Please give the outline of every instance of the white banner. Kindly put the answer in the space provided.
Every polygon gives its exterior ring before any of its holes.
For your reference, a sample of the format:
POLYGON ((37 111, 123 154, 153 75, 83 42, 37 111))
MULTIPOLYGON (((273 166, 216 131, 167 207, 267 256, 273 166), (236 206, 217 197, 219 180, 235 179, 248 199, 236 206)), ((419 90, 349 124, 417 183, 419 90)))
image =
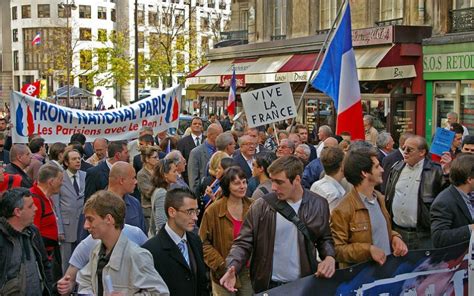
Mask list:
POLYGON ((293 118, 297 116, 296 107, 290 85, 287 81, 287 83, 283 83, 241 94, 242 101, 249 127, 255 127, 270 123, 281 121, 289 118, 293 118))
POLYGON ((28 136, 36 134, 45 139, 47 143, 62 142, 68 142, 71 135, 78 133, 84 134, 89 142, 97 138, 105 138, 111 141, 137 138, 139 129, 144 126, 151 126, 155 133, 174 127, 178 127, 181 102, 181 86, 176 86, 165 90, 160 94, 142 100, 131 105, 116 109, 101 111, 87 111, 69 108, 54 104, 17 92, 12 92, 10 102, 13 143, 28 143, 28 136))

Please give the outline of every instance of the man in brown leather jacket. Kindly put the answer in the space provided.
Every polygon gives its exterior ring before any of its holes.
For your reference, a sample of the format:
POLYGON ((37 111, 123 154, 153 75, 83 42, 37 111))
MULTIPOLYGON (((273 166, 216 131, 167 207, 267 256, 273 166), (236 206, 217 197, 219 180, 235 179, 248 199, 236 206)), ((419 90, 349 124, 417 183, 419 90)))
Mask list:
POLYGON ((332 212, 331 217, 331 226, 336 248, 336 256, 340 268, 372 259, 381 265, 385 262, 387 255, 404 256, 407 252, 407 247, 398 233, 392 230, 390 217, 385 207, 384 198, 380 193, 374 190, 375 186, 381 184, 383 169, 378 160, 376 150, 369 148, 361 148, 355 151, 349 151, 345 158, 343 166, 345 177, 354 187, 342 200, 332 212))
POLYGON ((334 245, 329 224, 329 209, 327 201, 322 197, 302 187, 301 182, 301 175, 303 171, 303 164, 295 155, 280 157, 268 169, 269 174, 272 181, 272 192, 254 202, 245 219, 239 235, 234 242, 226 261, 228 270, 225 275, 221 278, 220 283, 231 292, 235 291, 236 275, 251 257, 250 271, 253 290, 258 293, 314 273, 318 276, 329 278, 335 273, 335 254, 334 245), (286 203, 291 206, 301 220, 316 238, 317 251, 322 261, 315 265, 316 251, 313 244, 308 244, 309 251, 303 235, 294 224, 275 211, 266 200, 271 197, 277 203, 286 203))

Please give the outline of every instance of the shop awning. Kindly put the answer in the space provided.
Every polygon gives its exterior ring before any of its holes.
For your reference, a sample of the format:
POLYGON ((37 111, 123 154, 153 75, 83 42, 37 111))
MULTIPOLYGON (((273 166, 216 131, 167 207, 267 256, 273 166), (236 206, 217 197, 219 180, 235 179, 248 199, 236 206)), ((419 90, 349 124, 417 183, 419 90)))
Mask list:
MULTIPOLYGON (((248 59, 235 59, 219 61, 214 61, 202 68, 190 74, 186 80, 186 86, 194 85, 217 84, 222 84, 225 77, 232 75, 232 67, 235 67, 237 78, 241 84, 273 83, 288 82, 306 82, 310 76, 313 66, 318 54, 316 53, 276 56, 248 59)), ((400 49, 395 45, 388 45, 369 48, 359 48, 355 49, 356 62, 360 81, 370 81, 402 79, 416 77, 416 73, 414 65, 401 62, 397 59, 393 61, 393 57, 400 49), (396 62, 400 62, 398 66, 396 62)))

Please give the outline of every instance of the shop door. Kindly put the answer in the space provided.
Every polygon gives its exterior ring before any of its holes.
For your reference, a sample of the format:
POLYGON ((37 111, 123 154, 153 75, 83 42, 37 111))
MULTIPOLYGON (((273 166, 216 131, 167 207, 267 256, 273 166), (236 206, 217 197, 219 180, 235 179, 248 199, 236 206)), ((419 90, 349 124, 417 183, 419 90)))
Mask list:
POLYGON ((416 128, 416 96, 414 95, 403 94, 403 95, 392 96, 390 100, 390 109, 388 130, 391 134, 397 146, 400 135, 407 132, 415 134, 416 128))
POLYGON ((432 133, 434 133, 437 127, 443 127, 443 128, 447 126, 447 114, 450 112, 457 112, 459 115, 459 82, 455 81, 445 81, 441 82, 434 82, 434 97, 435 101, 434 108, 434 123, 432 133))

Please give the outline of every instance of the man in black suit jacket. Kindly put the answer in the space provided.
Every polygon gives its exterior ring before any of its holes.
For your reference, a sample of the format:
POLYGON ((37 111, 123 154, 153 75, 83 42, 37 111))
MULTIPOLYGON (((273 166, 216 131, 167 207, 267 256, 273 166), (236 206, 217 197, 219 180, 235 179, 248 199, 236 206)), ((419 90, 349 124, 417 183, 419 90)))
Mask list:
MULTIPOLYGON (((202 119, 198 117, 194 117, 191 122, 191 134, 180 139, 177 144, 177 150, 179 150, 185 159, 188 160, 191 150, 203 143, 205 138, 203 134, 203 126, 202 119)), ((183 178, 188 182, 187 170, 183 174, 183 178)))
POLYGON ((98 191, 106 188, 108 184, 109 179, 109 175, 110 169, 113 164, 118 161, 122 161, 129 162, 129 156, 128 152, 127 143, 123 141, 114 141, 109 144, 108 149, 108 154, 109 158, 104 161, 102 161, 96 166, 88 169, 86 173, 86 181, 85 194, 85 201, 93 194, 98 191))
POLYGON ((437 248, 445 247, 470 240, 471 233, 474 229, 474 154, 461 154, 452 162, 450 172, 450 179, 451 185, 440 193, 436 198, 431 207, 430 213, 431 219, 431 230, 434 246, 437 248))
POLYGON ((13 144, 10 153, 10 157, 11 163, 6 166, 4 170, 6 174, 7 173, 13 175, 20 175, 22 178, 21 187, 29 188, 33 186, 33 180, 26 174, 25 170, 30 164, 32 156, 31 152, 27 145, 21 144, 13 144))
POLYGON ((157 235, 145 243, 142 247, 150 251, 153 257, 155 268, 164 280, 170 291, 170 295, 177 296, 194 296, 209 295, 208 284, 208 280, 206 276, 206 269, 203 257, 202 243, 199 237, 192 232, 195 226, 199 212, 198 207, 197 200, 189 190, 180 188, 176 188, 167 192, 165 200, 165 212, 168 218, 168 222, 161 229, 157 235))

